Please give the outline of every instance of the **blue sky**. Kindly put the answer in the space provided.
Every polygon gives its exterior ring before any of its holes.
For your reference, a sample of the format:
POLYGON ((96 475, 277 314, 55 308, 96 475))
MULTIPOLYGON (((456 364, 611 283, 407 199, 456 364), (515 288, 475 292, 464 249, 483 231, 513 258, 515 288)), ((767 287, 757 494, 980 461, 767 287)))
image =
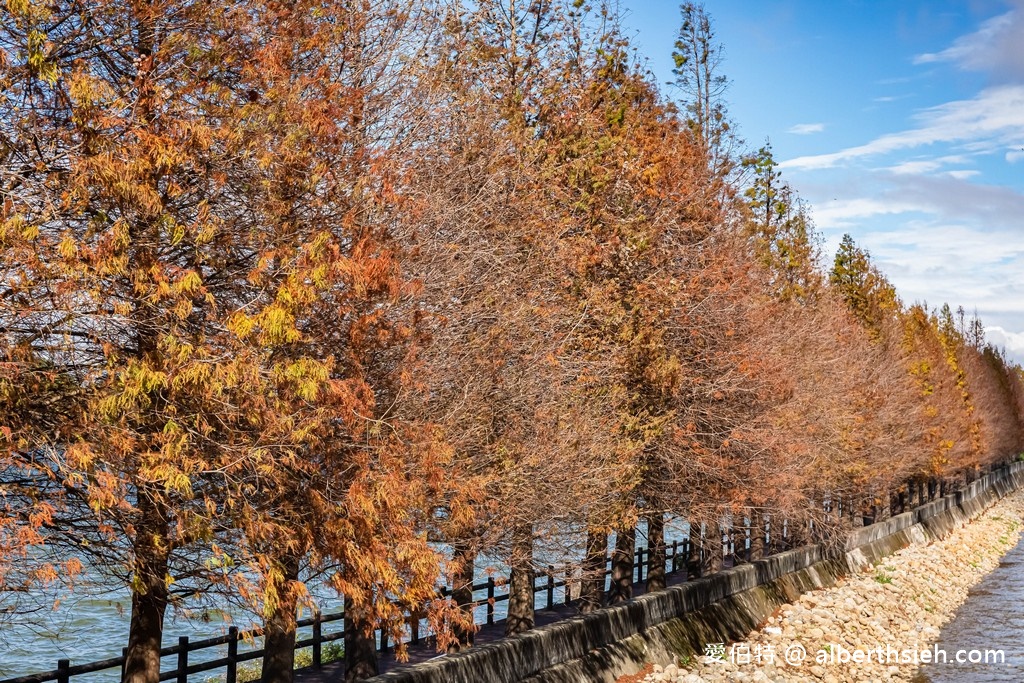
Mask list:
MULTIPOLYGON (((990 340, 1004 346, 1013 359, 1024 364, 1024 0, 706 0, 705 5, 726 53, 722 71, 732 83, 726 97, 730 113, 748 147, 757 148, 769 138, 786 179, 809 203, 830 257, 844 232, 849 232, 893 281, 905 302, 926 301, 931 307, 947 303, 980 313, 990 340)), ((625 0, 627 32, 661 83, 672 80, 671 51, 679 21, 678 2, 625 0)))

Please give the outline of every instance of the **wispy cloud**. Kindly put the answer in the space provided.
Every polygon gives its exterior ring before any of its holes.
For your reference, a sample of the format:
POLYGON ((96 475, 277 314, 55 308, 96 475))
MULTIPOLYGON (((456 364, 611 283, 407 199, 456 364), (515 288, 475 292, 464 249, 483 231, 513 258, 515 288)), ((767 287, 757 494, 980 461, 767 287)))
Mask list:
POLYGON ((789 133, 800 135, 805 135, 823 132, 825 129, 825 123, 803 123, 795 125, 788 129, 789 133))
MULTIPOLYGON (((921 175, 935 172, 947 165, 968 163, 969 157, 962 155, 946 155, 940 157, 908 160, 880 170, 897 175, 921 175)), ((948 175, 959 173, 963 178, 965 172, 955 171, 947 171, 948 175)), ((974 175, 977 171, 972 171, 966 175, 974 175)))
POLYGON ((779 166, 783 168, 816 169, 833 167, 855 159, 939 143, 962 143, 972 151, 994 150, 1024 141, 1024 85, 1004 85, 984 90, 972 99, 955 101, 924 110, 914 117, 921 123, 918 127, 881 136, 865 144, 827 154, 799 157, 785 161, 779 166))
POLYGON ((1024 240, 1020 239, 1019 217, 1024 214, 1024 194, 1006 187, 969 182, 963 174, 956 170, 933 175, 924 175, 912 173, 878 175, 885 180, 884 190, 874 189, 868 197, 844 197, 840 194, 833 200, 812 202, 812 212, 817 225, 825 230, 844 229, 869 218, 899 214, 916 214, 935 217, 945 224, 985 225, 993 231, 1001 230, 1017 235, 1012 241, 1021 249, 1007 244, 1006 249, 1024 255, 1024 240))
POLYGON ((908 161, 883 169, 894 174, 901 175, 923 174, 937 170, 943 166, 942 162, 937 159, 932 160, 918 160, 908 161))
POLYGON ((1017 8, 984 22, 975 32, 961 36, 949 47, 939 52, 917 55, 913 61, 916 65, 940 62, 950 62, 962 69, 988 72, 998 77, 1018 78, 1024 75, 1024 41, 1020 40, 1024 32, 1024 1, 1017 0, 1017 8))
POLYGON ((902 93, 904 94, 880 96, 872 98, 872 101, 876 103, 890 103, 910 98, 915 96, 914 92, 902 93))
POLYGON ((978 176, 982 173, 975 169, 957 169, 948 171, 945 174, 955 179, 962 180, 978 176))
POLYGON ((837 230, 849 228, 859 223, 863 219, 878 216, 915 212, 919 212, 929 207, 922 207, 919 203, 903 201, 888 197, 866 198, 838 199, 820 204, 812 205, 812 212, 816 226, 825 230, 837 230))

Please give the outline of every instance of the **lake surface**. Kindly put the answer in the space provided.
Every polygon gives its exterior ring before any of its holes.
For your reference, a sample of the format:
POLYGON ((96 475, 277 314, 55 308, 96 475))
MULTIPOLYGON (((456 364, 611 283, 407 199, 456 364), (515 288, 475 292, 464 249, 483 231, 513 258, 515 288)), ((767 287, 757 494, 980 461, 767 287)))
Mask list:
MULTIPOLYGON (((84 587, 80 590, 64 596, 58 608, 48 614, 38 614, 35 625, 6 625, 0 629, 0 679, 50 671, 56 668, 58 659, 67 658, 75 665, 119 656, 128 639, 129 615, 131 600, 126 591, 84 587)), ((226 634, 229 626, 250 627, 253 621, 252 616, 242 610, 207 610, 205 617, 187 618, 169 608, 165 623, 164 646, 176 645, 179 636, 187 636, 194 641, 226 634)), ((74 677, 75 683, 95 683, 118 681, 120 672, 117 668, 74 677)), ((226 656, 226 646, 199 651, 190 655, 190 664, 226 656)), ((163 670, 176 668, 176 656, 164 657, 163 670)), ((197 676, 196 680, 204 680, 211 675, 197 676)), ((240 651, 248 649, 243 643, 240 651)))
POLYGON ((918 683, 989 683, 1008 682, 1019 683, 1024 680, 1024 538, 1002 560, 997 568, 985 577, 971 590, 967 599, 940 634, 938 646, 947 652, 947 664, 931 664, 922 667, 918 683), (967 651, 962 656, 967 657, 972 649, 980 651, 973 656, 983 658, 986 650, 1003 650, 1005 663, 957 663, 952 661, 956 652, 961 650, 967 651))

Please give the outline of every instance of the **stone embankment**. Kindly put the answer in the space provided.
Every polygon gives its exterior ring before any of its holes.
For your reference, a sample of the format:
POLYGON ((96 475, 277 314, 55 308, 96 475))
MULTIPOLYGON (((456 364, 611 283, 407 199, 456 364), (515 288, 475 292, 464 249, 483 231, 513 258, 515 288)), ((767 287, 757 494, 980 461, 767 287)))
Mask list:
POLYGON ((804 594, 797 602, 783 606, 758 630, 750 633, 744 641, 711 648, 712 656, 695 657, 662 667, 655 665, 645 677, 631 676, 627 680, 660 683, 819 681, 830 683, 859 683, 865 681, 913 681, 920 662, 933 657, 940 629, 966 599, 968 590, 998 565, 1000 558, 1019 541, 1024 510, 1024 491, 1010 494, 972 522, 935 542, 907 547, 857 575, 841 578, 833 587, 804 594))

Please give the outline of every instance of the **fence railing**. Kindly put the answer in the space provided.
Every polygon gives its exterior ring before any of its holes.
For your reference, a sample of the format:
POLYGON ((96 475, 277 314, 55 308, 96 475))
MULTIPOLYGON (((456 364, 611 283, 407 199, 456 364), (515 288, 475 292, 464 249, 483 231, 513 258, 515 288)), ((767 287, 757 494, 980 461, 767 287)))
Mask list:
MULTIPOLYGON (((262 628, 243 631, 232 625, 224 635, 192 641, 186 636, 179 637, 177 645, 161 648, 161 658, 176 656, 176 668, 162 673, 159 680, 186 683, 190 675, 224 669, 226 683, 237 683, 238 664, 263 657, 263 648, 239 652, 239 645, 251 642, 262 635, 262 628), (227 645, 227 656, 196 663, 189 663, 190 653, 227 645)), ((123 650, 121 656, 73 666, 68 659, 59 659, 55 670, 2 680, 0 683, 67 683, 75 676, 120 668, 122 676, 127 652, 123 650)), ((312 617, 296 621, 298 629, 312 627, 312 637, 297 639, 295 649, 312 648, 314 666, 322 666, 322 644, 344 638, 343 630, 323 634, 322 625, 326 623, 344 621, 344 611, 331 614, 317 614, 312 617)))
MULTIPOLYGON (((766 555, 791 548, 794 544, 794 533, 785 519, 776 527, 763 526, 756 530, 749 524, 734 528, 721 528, 720 544, 707 544, 705 532, 696 531, 700 540, 696 545, 689 536, 664 545, 665 573, 671 576, 686 572, 685 581, 699 576, 708 569, 709 553, 721 551, 717 566, 728 566, 751 561, 756 537, 761 543, 759 551, 766 555), (772 539, 770 528, 776 532, 772 539)), ((250 644, 263 635, 261 627, 244 631, 231 626, 225 635, 193 641, 186 636, 179 637, 177 645, 161 648, 161 658, 176 656, 176 668, 161 673, 160 681, 188 682, 190 675, 224 669, 225 683, 237 683, 239 664, 263 657, 263 648, 239 651, 239 644, 250 644), (190 664, 189 654, 227 645, 226 656, 190 664)), ((888 505, 858 509, 841 498, 822 503, 826 511, 839 517, 860 518, 864 526, 878 520, 879 514, 903 512, 911 502, 918 504, 946 495, 951 489, 947 480, 929 479, 909 482, 896 493, 890 494, 888 505)), ((72 666, 69 659, 59 659, 55 670, 0 680, 0 683, 69 683, 72 677, 120 668, 122 680, 126 656, 124 649, 121 656, 72 666)), ((535 607, 537 594, 544 594, 540 609, 573 604, 573 587, 580 585, 581 577, 574 575, 574 566, 565 566, 559 572, 553 564, 534 579, 535 607), (556 602, 556 589, 562 589, 562 601, 556 602)), ((329 614, 319 614, 296 621, 299 629, 311 628, 311 636, 295 640, 295 650, 312 648, 312 666, 318 668, 323 665, 323 645, 344 638, 344 628, 324 633, 323 625, 344 621, 344 610, 329 614)), ((489 577, 486 581, 472 585, 472 592, 485 594, 486 614, 482 625, 496 624, 496 604, 509 599, 506 582, 489 577)), ((649 546, 637 548, 633 555, 633 585, 649 577, 653 559, 659 554, 649 546)), ((422 633, 422 615, 407 616, 408 644, 419 645, 430 634, 422 633)), ((377 631, 377 651, 385 654, 392 647, 386 629, 377 631)), ((612 556, 605 559, 604 582, 606 591, 612 572, 612 556)), ((442 588, 442 598, 451 595, 451 589, 442 588)), ((963 483, 970 483, 972 476, 968 472, 963 483)), ((958 481, 953 485, 958 489, 963 484, 958 481)))

